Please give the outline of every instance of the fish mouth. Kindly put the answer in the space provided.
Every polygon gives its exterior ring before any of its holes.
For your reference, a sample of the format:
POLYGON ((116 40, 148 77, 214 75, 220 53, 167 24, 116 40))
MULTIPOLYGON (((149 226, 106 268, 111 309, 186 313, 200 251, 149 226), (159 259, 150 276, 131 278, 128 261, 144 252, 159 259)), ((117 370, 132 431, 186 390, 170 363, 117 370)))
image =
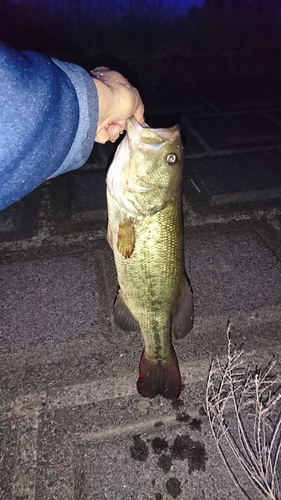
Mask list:
POLYGON ((125 128, 126 130, 130 147, 133 151, 140 143, 145 144, 152 146, 156 146, 168 142, 172 142, 177 139, 180 135, 180 129, 179 125, 169 128, 152 128, 144 122, 141 125, 133 116, 127 120, 125 128))
POLYGON ((128 200, 126 193, 132 192, 135 188, 140 190, 137 192, 142 192, 147 189, 146 186, 140 186, 132 182, 132 186, 124 186, 123 177, 123 170, 124 166, 130 159, 130 150, 127 135, 122 141, 118 147, 120 155, 114 159, 108 171, 106 181, 108 193, 116 206, 120 209, 124 211, 130 216, 134 218, 141 216, 141 213, 136 208, 132 202, 128 200))

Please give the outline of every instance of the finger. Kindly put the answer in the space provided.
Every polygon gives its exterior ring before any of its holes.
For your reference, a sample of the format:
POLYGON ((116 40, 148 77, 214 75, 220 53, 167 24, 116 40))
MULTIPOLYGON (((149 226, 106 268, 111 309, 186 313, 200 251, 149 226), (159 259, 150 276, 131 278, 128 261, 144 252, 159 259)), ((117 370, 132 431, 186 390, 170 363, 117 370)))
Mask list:
POLYGON ((116 129, 116 131, 119 126, 119 131, 121 134, 124 130, 126 125, 126 119, 121 119, 123 120, 115 120, 109 123, 108 122, 107 129, 113 125, 116 129))
POLYGON ((118 138, 124 131, 125 123, 125 121, 119 121, 123 124, 121 126, 120 123, 112 123, 108 125, 109 126, 103 128, 96 134, 95 141, 103 144, 109 140, 114 143, 118 138))
POLYGON ((101 143, 103 144, 109 140, 109 136, 106 128, 103 128, 97 133, 95 138, 95 142, 101 143))
POLYGON ((141 124, 145 121, 144 116, 144 107, 143 103, 141 103, 136 110, 134 114, 135 119, 141 124))
POLYGON ((118 139, 118 138, 124 131, 126 121, 122 121, 120 122, 115 122, 111 124, 108 125, 107 130, 109 138, 109 140, 111 140, 113 142, 118 139))
POLYGON ((111 71, 108 67, 106 67, 100 66, 102 67, 98 67, 90 71, 91 76, 95 77, 93 78, 104 79, 104 73, 108 73, 106 72, 111 71))

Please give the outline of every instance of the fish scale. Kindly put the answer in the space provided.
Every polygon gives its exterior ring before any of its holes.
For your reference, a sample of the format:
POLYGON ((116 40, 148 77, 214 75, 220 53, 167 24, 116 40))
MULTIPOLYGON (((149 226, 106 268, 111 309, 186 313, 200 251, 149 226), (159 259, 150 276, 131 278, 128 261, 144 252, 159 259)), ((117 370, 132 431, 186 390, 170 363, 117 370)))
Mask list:
POLYGON ((144 351, 141 357, 137 387, 140 394, 146 397, 154 397, 159 394, 171 399, 178 397, 181 390, 181 378, 177 360, 172 343, 172 329, 177 339, 184 336, 192 329, 193 319, 193 306, 192 295, 184 266, 182 196, 183 151, 178 128, 164 129, 151 129, 131 119, 127 129, 127 135, 119 147, 108 173, 107 182, 108 220, 108 239, 113 251, 120 289, 114 305, 114 314, 116 323, 125 330, 140 330, 144 344, 144 351), (129 200, 138 215, 133 217, 127 210, 129 200), (116 161, 119 169, 119 185, 114 176, 116 161), (176 159, 174 164, 167 164, 167 158, 172 154, 176 159), (120 172, 121 155, 123 155, 124 170, 120 172), (137 186, 146 186, 146 190, 142 190, 137 186))
MULTIPOLYGON (((115 245, 114 252, 116 256, 116 264, 122 285, 122 289, 126 290, 126 303, 134 317, 137 318, 149 355, 157 358, 166 357, 170 351, 170 322, 171 312, 177 299, 178 283, 181 279, 183 266, 180 239, 171 236, 171 228, 174 228, 177 217, 174 206, 168 206, 163 210, 134 224, 136 241, 135 249, 130 259, 124 259, 117 250, 115 245), (151 327, 151 323, 155 323, 155 328, 151 327), (160 335, 161 345, 157 340, 160 335), (159 343, 162 347, 159 352, 159 343)), ((117 234, 113 240, 117 243, 117 234)))

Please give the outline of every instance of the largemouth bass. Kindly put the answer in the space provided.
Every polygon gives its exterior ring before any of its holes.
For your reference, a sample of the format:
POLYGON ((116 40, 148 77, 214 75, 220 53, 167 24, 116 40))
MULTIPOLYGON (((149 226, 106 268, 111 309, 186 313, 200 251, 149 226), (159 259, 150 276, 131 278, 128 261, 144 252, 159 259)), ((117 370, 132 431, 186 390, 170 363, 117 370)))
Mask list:
POLYGON ((117 325, 125 331, 140 331, 143 337, 144 349, 139 366, 138 391, 142 396, 153 398, 158 394, 170 399, 179 397, 182 387, 180 371, 171 338, 173 333, 177 339, 185 336, 193 327, 193 302, 191 289, 185 272, 184 258, 182 201, 183 146, 180 137, 179 127, 152 129, 145 124, 141 125, 132 117, 126 124, 127 134, 118 147, 107 176, 108 229, 107 238, 113 251, 119 284, 119 290, 114 305, 114 318, 117 325))

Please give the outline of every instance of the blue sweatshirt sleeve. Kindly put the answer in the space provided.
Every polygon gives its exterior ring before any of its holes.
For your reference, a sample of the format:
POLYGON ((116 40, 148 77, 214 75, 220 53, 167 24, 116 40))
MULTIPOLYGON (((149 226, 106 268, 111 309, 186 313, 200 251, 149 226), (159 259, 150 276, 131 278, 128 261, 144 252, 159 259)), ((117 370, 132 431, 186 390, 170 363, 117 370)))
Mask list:
POLYGON ((34 52, 19 52, 0 42, 0 210, 18 200, 41 184, 45 180, 81 166, 85 163, 92 149, 98 121, 98 98, 96 88, 91 78, 84 69, 74 64, 51 59, 34 52))

